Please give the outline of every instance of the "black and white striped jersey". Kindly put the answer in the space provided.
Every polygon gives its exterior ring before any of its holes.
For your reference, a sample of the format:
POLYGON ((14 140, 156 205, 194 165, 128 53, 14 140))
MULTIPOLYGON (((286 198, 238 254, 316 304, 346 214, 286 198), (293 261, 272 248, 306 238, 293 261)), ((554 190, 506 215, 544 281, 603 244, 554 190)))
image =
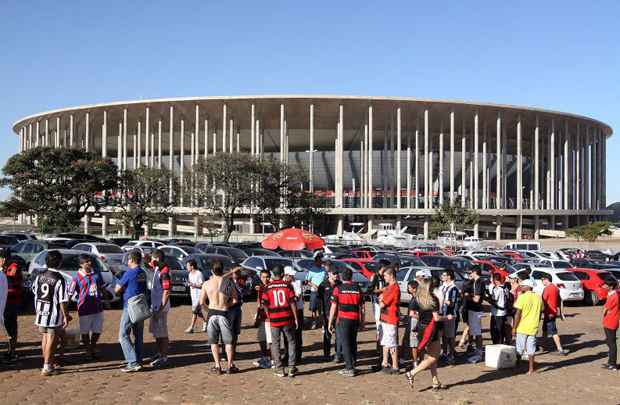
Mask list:
POLYGON ((49 269, 36 276, 33 286, 36 316, 35 321, 35 325, 50 328, 62 326, 64 319, 61 310, 61 304, 68 302, 68 295, 66 289, 66 283, 63 276, 59 272, 52 269, 49 269))

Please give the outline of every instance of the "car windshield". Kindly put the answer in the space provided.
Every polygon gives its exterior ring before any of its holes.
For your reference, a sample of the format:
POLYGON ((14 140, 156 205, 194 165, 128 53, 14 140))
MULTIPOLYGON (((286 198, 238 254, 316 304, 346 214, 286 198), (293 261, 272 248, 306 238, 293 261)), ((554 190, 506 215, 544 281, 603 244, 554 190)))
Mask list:
POLYGON ((555 275, 562 281, 579 281, 579 280, 575 275, 574 273, 570 272, 559 272, 555 275))
POLYGON ((216 260, 220 261, 224 267, 224 269, 230 269, 233 265, 232 261, 226 257, 211 257, 204 255, 197 255, 193 257, 198 263, 200 267, 205 270, 211 270, 212 263, 216 260))
POLYGON ((169 256, 165 256, 164 259, 165 264, 169 267, 170 270, 184 270, 182 265, 176 258, 169 256))
POLYGON ((610 274, 612 273, 606 272, 602 272, 598 274, 599 276, 604 282, 609 283, 614 283, 617 281, 615 277, 610 274))
POLYGON ((16 237, 3 235, 0 235, 0 244, 3 245, 14 245, 18 243, 19 243, 19 241, 16 237))
POLYGON ((227 250, 231 257, 239 262, 240 262, 244 260, 249 256, 242 250, 237 248, 228 248, 227 250))
POLYGON ((118 254, 123 253, 123 251, 119 246, 111 244, 108 244, 104 245, 97 245, 97 249, 99 253, 106 254, 118 254))
POLYGON ((292 260, 280 259, 265 259, 265 263, 267 267, 267 270, 271 270, 277 265, 279 265, 283 267, 286 266, 292 266, 292 260))
MULTIPOLYGON (((80 267, 79 262, 79 258, 80 254, 72 254, 62 253, 62 261, 60 266, 58 270, 70 272, 76 272, 80 267)), ((109 271, 107 267, 95 256, 91 256, 92 259, 93 269, 96 272, 105 272, 109 271)))
POLYGON ((401 266, 405 267, 406 266, 426 266, 426 263, 419 258, 414 256, 401 256, 400 258, 400 262, 401 266))
POLYGON ((560 261, 556 261, 558 262, 554 262, 554 268, 559 269, 563 269, 572 268, 572 267, 568 262, 560 261))
POLYGON ((137 242, 135 241, 129 241, 131 242, 127 242, 126 245, 127 246, 136 246, 137 244, 137 242))

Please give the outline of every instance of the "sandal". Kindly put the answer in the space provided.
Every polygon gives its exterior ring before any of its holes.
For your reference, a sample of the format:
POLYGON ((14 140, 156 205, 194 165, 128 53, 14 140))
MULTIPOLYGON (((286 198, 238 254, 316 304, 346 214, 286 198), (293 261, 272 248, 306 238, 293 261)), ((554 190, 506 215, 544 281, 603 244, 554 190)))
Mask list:
POLYGON ((446 389, 446 388, 437 378, 433 378, 432 390, 435 391, 441 390, 442 389, 446 389))
POLYGON ((411 371, 407 371, 405 374, 405 378, 406 377, 411 388, 412 390, 414 387, 414 382, 415 376, 411 371))
POLYGON ((221 367, 213 366, 210 370, 212 373, 220 375, 223 373, 221 367))

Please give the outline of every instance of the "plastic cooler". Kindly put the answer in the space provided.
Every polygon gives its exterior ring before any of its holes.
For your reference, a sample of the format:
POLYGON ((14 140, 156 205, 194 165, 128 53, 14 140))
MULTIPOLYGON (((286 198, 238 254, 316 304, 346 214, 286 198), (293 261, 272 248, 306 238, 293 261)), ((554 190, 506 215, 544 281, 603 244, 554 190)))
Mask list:
POLYGON ((512 346, 500 344, 490 345, 485 346, 485 363, 486 367, 495 368, 495 369, 512 368, 516 366, 517 358, 516 348, 512 346))

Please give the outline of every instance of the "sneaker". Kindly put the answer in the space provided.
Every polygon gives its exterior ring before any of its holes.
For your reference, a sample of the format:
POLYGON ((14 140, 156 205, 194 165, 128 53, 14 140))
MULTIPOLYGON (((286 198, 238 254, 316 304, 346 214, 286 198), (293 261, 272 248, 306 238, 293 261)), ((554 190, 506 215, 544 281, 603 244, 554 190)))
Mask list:
POLYGON ((122 372, 124 373, 128 373, 137 372, 141 370, 142 370, 142 366, 138 364, 132 366, 128 365, 121 369, 122 372))
POLYGON ((280 377, 285 377, 286 375, 284 368, 277 368, 279 369, 275 369, 274 374, 275 376, 280 377))
POLYGON ((157 353, 151 357, 149 361, 149 363, 152 363, 159 359, 162 356, 158 353, 157 353))
POLYGON ((166 357, 158 357, 158 358, 151 362, 150 365, 152 367, 156 368, 160 368, 166 366, 168 362, 168 358, 166 357))
POLYGON ((188 327, 184 332, 189 334, 194 333, 193 327, 188 327))
POLYGON ((297 372, 298 371, 296 367, 290 367, 288 371, 288 377, 290 378, 294 378, 296 376, 297 372))
POLYGON ((355 377, 356 373, 356 370, 354 369, 346 369, 341 375, 345 377, 355 377))
POLYGON ((261 367, 263 363, 263 358, 259 358, 261 359, 252 362, 253 366, 261 368, 263 367, 261 367))
POLYGON ((341 356, 339 356, 335 355, 333 358, 333 362, 338 363, 343 363, 343 360, 341 356))
POLYGON ((482 357, 479 353, 475 353, 475 354, 471 356, 467 359, 468 363, 473 364, 474 364, 478 363, 482 361, 482 357))
POLYGON ((569 350, 567 349, 564 349, 556 351, 556 354, 563 356, 566 356, 569 352, 569 350))
POLYGON ((342 375, 346 372, 346 369, 341 369, 337 371, 337 374, 342 375))
POLYGON ((260 360, 259 363, 260 363, 258 367, 262 368, 263 369, 268 369, 272 368, 272 365, 270 360, 266 358, 263 358, 261 362, 260 360))
POLYGON ((604 364, 603 363, 602 368, 605 369, 613 371, 618 371, 618 367, 610 364, 604 364))

